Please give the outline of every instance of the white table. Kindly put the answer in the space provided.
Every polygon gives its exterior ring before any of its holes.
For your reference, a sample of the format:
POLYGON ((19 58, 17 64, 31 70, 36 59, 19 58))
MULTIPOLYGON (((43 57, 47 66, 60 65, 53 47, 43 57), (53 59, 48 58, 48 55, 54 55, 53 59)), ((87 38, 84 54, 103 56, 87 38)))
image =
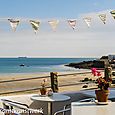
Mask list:
POLYGON ((80 102, 82 103, 78 102, 72 102, 71 107, 72 111, 71 109, 71 115, 115 115, 115 102, 109 102, 108 105, 98 105, 94 102, 80 102))
MULTIPOLYGON (((70 97, 62 94, 55 93, 51 96, 45 96, 37 95, 33 95, 31 98, 31 100, 43 102, 47 102, 48 103, 48 107, 49 109, 48 108, 49 112, 48 110, 49 115, 53 115, 52 110, 52 103, 55 102, 60 102, 69 101, 70 99, 70 97)), ((57 104, 57 106, 58 106, 58 105, 57 104)))
MULTIPOLYGON (((96 97, 95 90, 85 90, 87 91, 82 91, 82 93, 88 96, 96 98, 94 97, 96 97)), ((115 99, 115 89, 110 89, 110 93, 108 99, 115 99)))

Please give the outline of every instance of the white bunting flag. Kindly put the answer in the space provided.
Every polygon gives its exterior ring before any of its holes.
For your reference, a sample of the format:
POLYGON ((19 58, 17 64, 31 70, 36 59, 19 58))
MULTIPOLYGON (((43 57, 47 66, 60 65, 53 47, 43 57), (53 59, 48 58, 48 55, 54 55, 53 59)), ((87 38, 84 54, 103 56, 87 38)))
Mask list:
POLYGON ((114 19, 115 19, 115 10, 114 10, 110 12, 114 19))
POLYGON ((54 31, 55 31, 57 26, 59 22, 59 20, 52 20, 48 21, 48 22, 52 28, 53 30, 54 31))
POLYGON ((68 20, 69 25, 71 26, 74 31, 76 24, 76 20, 68 20))
POLYGON ((105 25, 106 23, 106 14, 100 14, 99 17, 102 21, 105 25))
POLYGON ((31 23, 33 30, 34 28, 35 35, 37 33, 40 23, 39 21, 30 20, 30 25, 31 23))
POLYGON ((85 17, 87 18, 83 18, 88 27, 90 27, 91 19, 91 17, 85 17))
POLYGON ((19 23, 19 20, 9 19, 7 20, 10 21, 10 24, 13 31, 15 32, 17 27, 19 23))

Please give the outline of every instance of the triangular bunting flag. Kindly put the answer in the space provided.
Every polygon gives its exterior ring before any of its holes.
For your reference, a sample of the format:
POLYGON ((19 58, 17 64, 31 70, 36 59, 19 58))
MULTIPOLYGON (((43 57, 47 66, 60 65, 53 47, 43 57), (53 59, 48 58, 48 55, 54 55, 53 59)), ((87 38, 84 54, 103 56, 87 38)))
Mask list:
POLYGON ((76 20, 68 20, 69 25, 74 29, 75 29, 76 24, 76 20))
POLYGON ((100 14, 99 17, 102 21, 105 25, 106 23, 106 14, 100 14))
POLYGON ((88 27, 90 27, 91 19, 90 17, 85 17, 87 18, 83 18, 88 27))
POLYGON ((51 26, 53 30, 54 31, 55 31, 57 26, 59 22, 59 20, 52 20, 48 21, 48 22, 51 26))
POLYGON ((10 20, 10 24, 13 31, 16 31, 16 29, 19 23, 19 20, 8 19, 9 22, 10 20))
POLYGON ((110 12, 114 19, 115 19, 115 10, 114 10, 110 12))
POLYGON ((30 25, 31 23, 33 30, 34 28, 35 35, 37 33, 40 23, 39 21, 30 20, 30 25))

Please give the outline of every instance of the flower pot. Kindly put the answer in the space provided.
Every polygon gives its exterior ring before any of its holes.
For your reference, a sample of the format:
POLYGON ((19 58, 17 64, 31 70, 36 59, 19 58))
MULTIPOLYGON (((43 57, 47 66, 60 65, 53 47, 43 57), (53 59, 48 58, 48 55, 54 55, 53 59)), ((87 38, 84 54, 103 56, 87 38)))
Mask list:
POLYGON ((47 89, 46 91, 46 87, 45 89, 44 87, 40 89, 41 96, 42 95, 46 95, 47 89))
POLYGON ((109 90, 95 90, 96 98, 98 101, 99 102, 107 102, 108 100, 109 90))

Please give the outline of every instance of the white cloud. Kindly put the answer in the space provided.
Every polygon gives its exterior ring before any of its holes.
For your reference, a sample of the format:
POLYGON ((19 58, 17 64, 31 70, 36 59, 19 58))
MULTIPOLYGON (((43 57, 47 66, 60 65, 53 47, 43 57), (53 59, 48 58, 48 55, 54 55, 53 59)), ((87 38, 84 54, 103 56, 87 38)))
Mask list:
POLYGON ((115 38, 114 32, 115 28, 115 21, 110 14, 109 11, 104 11, 99 13, 103 13, 103 12, 107 14, 107 23, 105 26, 98 17, 98 13, 93 13, 82 15, 82 16, 78 18, 78 21, 75 32, 70 28, 66 21, 61 21, 59 25, 58 24, 57 32, 52 32, 49 25, 45 22, 43 23, 43 27, 41 23, 41 28, 37 35, 34 34, 33 30, 31 30, 31 27, 24 31, 25 27, 20 27, 24 30, 17 29, 16 33, 11 32, 10 30, 5 32, 3 30, 0 34, 0 57, 22 56, 39 57, 88 57, 99 57, 102 55, 106 55, 114 52, 115 47, 114 42, 115 42, 114 38, 115 38), (87 26, 82 19, 85 16, 90 16, 92 17, 92 21, 91 28, 88 28, 87 26))

